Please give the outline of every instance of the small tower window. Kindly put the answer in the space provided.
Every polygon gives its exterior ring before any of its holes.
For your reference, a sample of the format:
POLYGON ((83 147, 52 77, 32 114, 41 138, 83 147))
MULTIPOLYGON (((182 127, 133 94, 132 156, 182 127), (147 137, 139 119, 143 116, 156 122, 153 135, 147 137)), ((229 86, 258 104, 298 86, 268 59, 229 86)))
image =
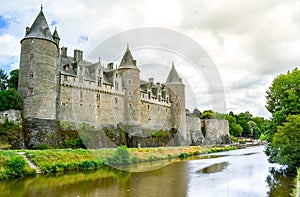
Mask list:
POLYGON ((82 83, 83 83, 83 76, 79 76, 79 82, 82 83))
POLYGON ((98 86, 101 87, 102 82, 102 78, 100 76, 98 79, 98 86))
POLYGON ((115 97, 115 104, 118 104, 118 99, 119 98, 115 97))
POLYGON ((148 92, 148 99, 151 99, 151 92, 148 92))
POLYGON ((150 110, 150 105, 147 106, 148 110, 150 110))
POLYGON ((30 61, 33 61, 34 59, 34 54, 30 54, 30 61))
POLYGON ((129 78, 128 80, 128 84, 131 84, 131 80, 129 78))
POLYGON ((97 98, 96 96, 97 101, 100 101, 100 94, 97 94, 97 98))
POLYGON ((83 91, 80 91, 80 102, 84 101, 83 100, 83 91))
POLYGON ((29 73, 29 77, 32 78, 34 77, 34 75, 32 71, 29 73))

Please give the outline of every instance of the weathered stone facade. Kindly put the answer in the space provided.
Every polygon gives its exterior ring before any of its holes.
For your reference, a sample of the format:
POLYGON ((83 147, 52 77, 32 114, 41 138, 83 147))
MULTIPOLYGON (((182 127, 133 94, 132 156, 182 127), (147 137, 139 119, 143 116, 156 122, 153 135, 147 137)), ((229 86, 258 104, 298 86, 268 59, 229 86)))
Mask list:
MULTIPOLYGON (((169 130, 174 129, 179 130, 172 145, 189 145, 190 135, 187 131, 187 127, 185 111, 185 87, 173 64, 168 77, 165 83, 154 83, 153 77, 146 81, 140 79, 140 72, 137 62, 133 57, 128 46, 121 61, 119 67, 110 62, 106 66, 100 61, 93 63, 84 60, 82 51, 74 50, 74 56, 68 56, 67 48, 59 46, 60 40, 57 29, 52 35, 50 31, 42 9, 31 27, 26 29, 26 35, 21 41, 20 73, 19 80, 19 90, 23 103, 23 129, 25 133, 25 143, 29 148, 40 143, 55 145, 60 143, 59 129, 62 123, 72 126, 78 124, 87 124, 96 129, 101 129, 109 127, 115 127, 119 124, 125 125, 128 136, 143 136, 146 130, 169 130)), ((214 129, 208 122, 207 125, 214 129)))

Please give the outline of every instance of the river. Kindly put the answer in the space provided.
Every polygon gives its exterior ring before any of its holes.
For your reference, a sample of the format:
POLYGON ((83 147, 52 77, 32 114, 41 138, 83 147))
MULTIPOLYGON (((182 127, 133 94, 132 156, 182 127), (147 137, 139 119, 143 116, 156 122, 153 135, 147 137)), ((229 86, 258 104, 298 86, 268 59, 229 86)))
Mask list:
POLYGON ((91 196, 118 196, 122 197, 147 196, 179 197, 186 196, 195 197, 202 196, 206 197, 215 196, 222 197, 224 196, 237 197, 245 196, 249 197, 263 196, 282 197, 289 196, 293 183, 293 177, 289 175, 278 165, 268 163, 267 158, 263 152, 264 148, 261 146, 201 156, 193 157, 183 161, 177 160, 171 162, 161 161, 137 164, 138 169, 146 169, 150 166, 157 167, 155 170, 140 172, 135 172, 123 171, 109 167, 93 171, 86 171, 62 173, 23 178, 0 182, 0 196, 11 196, 15 197, 24 196, 50 196, 80 197, 91 196), (159 164, 164 167, 158 168, 159 164))

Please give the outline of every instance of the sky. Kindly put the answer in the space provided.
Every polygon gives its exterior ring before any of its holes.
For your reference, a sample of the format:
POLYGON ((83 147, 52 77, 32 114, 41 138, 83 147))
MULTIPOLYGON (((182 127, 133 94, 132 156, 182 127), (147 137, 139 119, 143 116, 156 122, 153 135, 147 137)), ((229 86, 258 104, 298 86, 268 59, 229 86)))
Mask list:
MULTIPOLYGON (((300 58, 300 1, 294 0, 202 0, 181 1, 177 0, 138 0, 134 1, 108 0, 97 1, 93 0, 45 0, 41 1, 27 0, 0 0, 0 66, 8 72, 19 67, 20 41, 24 36, 26 27, 31 25, 41 9, 41 4, 52 33, 56 26, 61 39, 60 46, 68 46, 68 55, 72 56, 74 48, 84 51, 85 58, 101 43, 115 35, 132 29, 152 27, 168 29, 182 34, 196 42, 205 51, 216 67, 224 88, 226 112, 232 111, 236 113, 248 111, 255 116, 262 116, 267 118, 271 116, 265 108, 266 102, 265 95, 274 78, 280 74, 299 66, 300 58)), ((208 65, 195 65, 181 54, 171 51, 157 49, 153 47, 144 49, 132 49, 133 55, 138 62, 141 72, 141 76, 146 79, 152 76, 159 82, 165 82, 172 60, 187 88, 187 94, 186 107, 192 111, 196 107, 202 111, 206 109, 215 109, 212 99, 210 85, 205 76, 195 68, 208 65)), ((177 40, 173 41, 179 46, 177 40)), ((124 43, 124 51, 126 48, 126 43, 124 43)), ((117 65, 119 60, 115 59, 117 65)))

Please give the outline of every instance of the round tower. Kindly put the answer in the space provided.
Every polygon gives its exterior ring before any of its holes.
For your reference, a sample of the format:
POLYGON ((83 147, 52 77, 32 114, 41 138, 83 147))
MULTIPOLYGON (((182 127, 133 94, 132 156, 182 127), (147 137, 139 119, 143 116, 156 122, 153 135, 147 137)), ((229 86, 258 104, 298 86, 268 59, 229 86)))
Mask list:
POLYGON ((20 67, 19 74, 19 83, 18 90, 21 96, 23 105, 23 127, 25 135, 25 142, 28 147, 34 147, 38 144, 44 143, 50 145, 54 144, 56 139, 53 135, 56 134, 56 106, 58 93, 57 90, 57 75, 58 67, 57 69, 58 48, 59 48, 57 40, 59 39, 56 31, 56 40, 54 40, 42 10, 39 13, 31 27, 32 28, 27 27, 25 36, 21 41, 20 67))
POLYGON ((186 123, 185 104, 185 86, 182 82, 182 80, 179 76, 174 66, 174 64, 172 61, 172 67, 167 79, 165 85, 170 91, 170 98, 172 105, 171 104, 172 123, 173 127, 178 129, 179 135, 180 136, 178 140, 179 141, 177 145, 187 145, 186 123))
POLYGON ((136 62, 133 58, 128 46, 127 47, 126 51, 121 61, 119 68, 118 68, 120 75, 122 79, 122 86, 125 91, 124 104, 124 116, 125 124, 128 125, 136 125, 140 126, 141 124, 141 111, 140 90, 140 71, 137 67, 136 62))

